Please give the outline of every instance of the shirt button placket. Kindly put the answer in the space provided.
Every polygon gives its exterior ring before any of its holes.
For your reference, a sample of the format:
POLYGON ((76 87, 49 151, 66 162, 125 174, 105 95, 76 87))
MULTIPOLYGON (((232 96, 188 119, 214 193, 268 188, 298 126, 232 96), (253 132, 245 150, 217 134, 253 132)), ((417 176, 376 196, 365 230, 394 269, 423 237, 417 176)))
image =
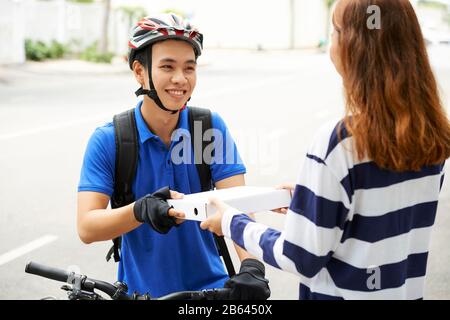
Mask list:
POLYGON ((173 168, 172 163, 170 157, 170 151, 168 155, 166 158, 166 165, 167 171, 166 171, 169 176, 170 187, 173 191, 174 189, 174 179, 173 168))

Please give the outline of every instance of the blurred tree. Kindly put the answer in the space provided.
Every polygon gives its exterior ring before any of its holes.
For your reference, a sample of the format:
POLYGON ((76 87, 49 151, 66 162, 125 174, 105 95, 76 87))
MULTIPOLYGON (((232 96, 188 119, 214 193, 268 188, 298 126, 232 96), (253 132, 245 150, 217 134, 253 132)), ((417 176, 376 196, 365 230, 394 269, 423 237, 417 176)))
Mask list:
POLYGON ((446 10, 448 5, 442 2, 443 1, 427 0, 419 0, 417 4, 419 5, 417 6, 433 8, 437 9, 446 10))
POLYGON ((329 39, 329 35, 331 19, 332 9, 333 6, 336 1, 337 0, 324 0, 326 7, 327 11, 326 20, 326 28, 325 41, 320 45, 325 45, 328 43, 329 39))
POLYGON ((98 45, 98 51, 103 54, 106 54, 108 51, 108 28, 110 15, 111 5, 111 0, 103 0, 103 11, 102 30, 101 37, 100 37, 98 45))
POLYGON ((184 19, 186 18, 186 16, 184 12, 178 9, 173 9, 169 8, 164 10, 161 12, 166 13, 174 13, 180 16, 184 19))
POLYGON ((119 11, 123 12, 127 20, 127 25, 129 30, 131 29, 133 25, 135 25, 138 21, 139 20, 144 17, 147 16, 147 12, 145 8, 141 6, 126 6, 126 5, 118 8, 119 11))
POLYGON ((330 28, 331 17, 332 9, 333 6, 336 1, 337 0, 324 0, 327 8, 327 34, 330 28))
POLYGON ((82 3, 92 3, 95 1, 93 0, 70 0, 71 2, 82 3))

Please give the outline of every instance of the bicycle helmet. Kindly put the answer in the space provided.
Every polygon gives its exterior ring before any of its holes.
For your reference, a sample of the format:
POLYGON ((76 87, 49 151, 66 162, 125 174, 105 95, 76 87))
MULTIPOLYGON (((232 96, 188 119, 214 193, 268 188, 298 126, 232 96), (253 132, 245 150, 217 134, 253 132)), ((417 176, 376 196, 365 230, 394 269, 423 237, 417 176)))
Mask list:
MULTIPOLYGON (((203 35, 188 22, 181 17, 173 13, 167 13, 141 19, 133 29, 128 44, 129 48, 128 59, 130 69, 133 70, 132 66, 138 51, 151 47, 154 43, 170 39, 176 39, 186 41, 193 47, 196 58, 201 55, 203 47, 203 35)), ((150 90, 145 89, 142 87, 135 92, 136 96, 145 95, 149 96, 162 109, 173 114, 177 113, 180 110, 171 110, 166 108, 162 103, 159 98, 153 83, 151 75, 152 64, 151 57, 151 51, 149 51, 147 59, 148 59, 149 80, 150 90)))

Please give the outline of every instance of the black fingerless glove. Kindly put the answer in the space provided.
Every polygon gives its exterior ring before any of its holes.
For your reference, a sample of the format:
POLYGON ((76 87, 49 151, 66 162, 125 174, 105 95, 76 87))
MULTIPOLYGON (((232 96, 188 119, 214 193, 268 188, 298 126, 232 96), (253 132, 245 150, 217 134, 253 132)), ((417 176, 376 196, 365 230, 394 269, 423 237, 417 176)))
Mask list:
POLYGON ((269 298, 271 293, 268 285, 269 281, 265 277, 265 265, 258 260, 249 258, 242 261, 239 273, 230 278, 223 287, 232 289, 229 298, 232 300, 265 300, 269 298))
POLYGON ((168 205, 166 200, 171 198, 169 187, 160 189, 153 193, 145 196, 136 201, 133 209, 136 220, 143 223, 148 223, 153 229, 159 233, 164 234, 168 233, 173 226, 178 226, 176 223, 174 218, 169 216, 168 212, 172 207, 168 205))

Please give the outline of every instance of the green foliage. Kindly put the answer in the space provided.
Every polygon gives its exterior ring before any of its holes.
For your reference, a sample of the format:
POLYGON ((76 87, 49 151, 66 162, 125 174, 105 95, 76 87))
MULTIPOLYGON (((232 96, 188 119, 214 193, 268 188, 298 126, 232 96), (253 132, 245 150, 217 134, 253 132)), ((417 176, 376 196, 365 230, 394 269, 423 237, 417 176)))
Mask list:
POLYGON ((176 9, 165 9, 165 10, 161 12, 166 13, 174 13, 180 16, 184 19, 186 18, 186 17, 185 13, 180 10, 176 9))
POLYGON ((419 0, 418 3, 419 6, 432 8, 445 10, 446 8, 447 10, 447 5, 441 2, 430 0, 419 0))
POLYGON ((44 43, 40 41, 36 42, 31 41, 33 40, 26 39, 25 42, 25 50, 26 58, 27 60, 40 61, 46 59, 47 55, 47 48, 44 43))
POLYGON ((80 58, 87 61, 99 63, 111 63, 112 59, 114 56, 114 54, 110 52, 104 53, 99 52, 98 49, 98 44, 99 43, 95 42, 81 53, 80 58))
POLYGON ((444 15, 444 20, 449 26, 450 24, 450 5, 437 1, 431 0, 418 0, 418 5, 419 7, 433 9, 442 11, 444 15))
POLYGON ((71 2, 80 3, 92 3, 95 1, 93 0, 70 0, 71 2))
POLYGON ((319 40, 318 47, 320 49, 326 50, 326 49, 328 45, 328 40, 324 39, 320 39, 322 40, 319 40))
POLYGON ((57 59, 62 58, 67 52, 68 54, 68 50, 66 46, 54 40, 51 43, 49 49, 48 47, 49 52, 48 52, 50 60, 51 59, 57 59))
POLYGON ((119 6, 118 10, 123 12, 128 18, 129 20, 133 21, 137 20, 136 21, 146 16, 147 16, 147 12, 145 8, 141 6, 127 6, 125 5, 120 7, 119 6))
POLYGON ((26 38, 25 43, 25 47, 26 59, 36 61, 41 61, 47 59, 58 59, 62 57, 69 52, 68 47, 54 40, 49 44, 47 44, 41 41, 34 41, 26 38))
MULTIPOLYGON (((34 41, 26 38, 25 43, 25 48, 26 56, 27 60, 40 61, 48 59, 58 59, 63 57, 73 52, 69 49, 70 44, 68 45, 64 45, 54 40, 49 44, 47 44, 42 41, 34 41)), ((81 53, 79 57, 83 60, 100 63, 111 63, 114 54, 109 52, 105 53, 100 53, 97 48, 98 44, 95 42, 81 53)), ((76 40, 72 40, 73 43, 76 40)))
POLYGON ((333 5, 336 0, 324 0, 326 4, 327 8, 328 8, 330 9, 333 5))

